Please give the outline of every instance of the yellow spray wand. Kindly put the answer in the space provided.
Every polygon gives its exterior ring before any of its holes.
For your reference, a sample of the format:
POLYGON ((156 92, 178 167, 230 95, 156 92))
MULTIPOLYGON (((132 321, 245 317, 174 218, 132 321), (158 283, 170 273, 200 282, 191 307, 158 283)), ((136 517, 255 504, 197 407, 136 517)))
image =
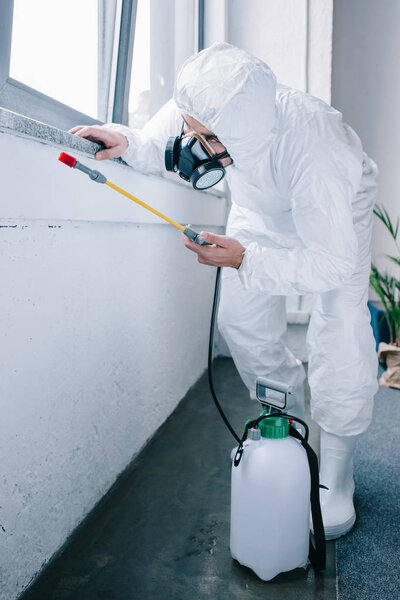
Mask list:
POLYGON ((57 160, 59 160, 71 168, 76 168, 89 176, 94 181, 105 184, 122 194, 166 221, 180 230, 190 239, 194 242, 200 245, 212 245, 204 240, 203 236, 188 227, 183 226, 168 217, 154 208, 134 196, 118 186, 107 180, 105 176, 98 171, 90 169, 78 161, 73 157, 63 152, 62 152, 57 160))

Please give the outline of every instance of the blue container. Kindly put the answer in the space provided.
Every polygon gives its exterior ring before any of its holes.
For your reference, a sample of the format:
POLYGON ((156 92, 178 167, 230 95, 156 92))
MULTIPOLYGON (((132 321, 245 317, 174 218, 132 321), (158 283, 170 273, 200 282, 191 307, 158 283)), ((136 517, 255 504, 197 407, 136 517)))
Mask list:
POLYGON ((371 315, 371 324, 373 331, 374 337, 376 341, 376 349, 378 352, 378 347, 380 342, 390 343, 390 335, 389 328, 382 309, 382 303, 378 302, 373 302, 369 301, 368 305, 371 315))

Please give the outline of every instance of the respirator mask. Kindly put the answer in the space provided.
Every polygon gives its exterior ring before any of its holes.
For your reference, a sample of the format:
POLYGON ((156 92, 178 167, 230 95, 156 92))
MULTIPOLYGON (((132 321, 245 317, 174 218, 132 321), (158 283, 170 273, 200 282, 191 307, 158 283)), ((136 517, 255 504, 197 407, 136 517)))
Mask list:
POLYGON ((201 135, 193 131, 186 134, 183 133, 183 124, 181 133, 179 137, 171 137, 168 139, 165 151, 165 166, 167 171, 177 172, 182 179, 191 183, 195 189, 200 190, 208 189, 218 183, 225 176, 225 169, 219 160, 230 156, 227 151, 216 154, 213 149, 201 135))

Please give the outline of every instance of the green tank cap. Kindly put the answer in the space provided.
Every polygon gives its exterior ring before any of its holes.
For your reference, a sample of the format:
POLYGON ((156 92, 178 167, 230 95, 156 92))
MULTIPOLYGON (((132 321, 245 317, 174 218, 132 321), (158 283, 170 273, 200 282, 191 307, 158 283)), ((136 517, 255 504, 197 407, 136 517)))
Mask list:
POLYGON ((259 423, 259 427, 261 434, 262 438, 276 439, 288 437, 289 433, 289 424, 287 419, 278 417, 271 417, 264 420, 259 423))

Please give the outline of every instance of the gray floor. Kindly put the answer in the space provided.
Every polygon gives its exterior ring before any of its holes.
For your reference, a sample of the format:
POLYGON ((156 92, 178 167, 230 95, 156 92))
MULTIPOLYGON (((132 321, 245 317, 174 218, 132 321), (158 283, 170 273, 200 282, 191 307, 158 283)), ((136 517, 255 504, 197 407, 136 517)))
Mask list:
MULTIPOLYGON (((231 559, 229 549, 230 451, 234 444, 212 402, 205 374, 189 392, 169 420, 164 424, 138 458, 80 527, 23 598, 29 600, 131 600, 152 598, 156 600, 216 600, 235 599, 336 600, 335 542, 328 543, 328 567, 324 573, 316 575, 311 568, 298 570, 282 575, 267 583, 261 581, 249 570, 231 559)), ((241 431, 246 419, 259 415, 258 406, 251 404, 246 391, 230 359, 218 359, 215 364, 216 389, 235 429, 241 431)), ((315 445, 318 435, 314 428, 312 441, 315 445)))
POLYGON ((375 397, 373 418, 370 427, 359 439, 356 447, 354 459, 356 489, 355 494, 355 506, 357 514, 357 520, 351 534, 337 540, 338 589, 338 599, 346 600, 398 600, 400 596, 400 531, 399 527, 400 509, 400 481, 398 424, 400 420, 400 390, 381 387, 375 397))

